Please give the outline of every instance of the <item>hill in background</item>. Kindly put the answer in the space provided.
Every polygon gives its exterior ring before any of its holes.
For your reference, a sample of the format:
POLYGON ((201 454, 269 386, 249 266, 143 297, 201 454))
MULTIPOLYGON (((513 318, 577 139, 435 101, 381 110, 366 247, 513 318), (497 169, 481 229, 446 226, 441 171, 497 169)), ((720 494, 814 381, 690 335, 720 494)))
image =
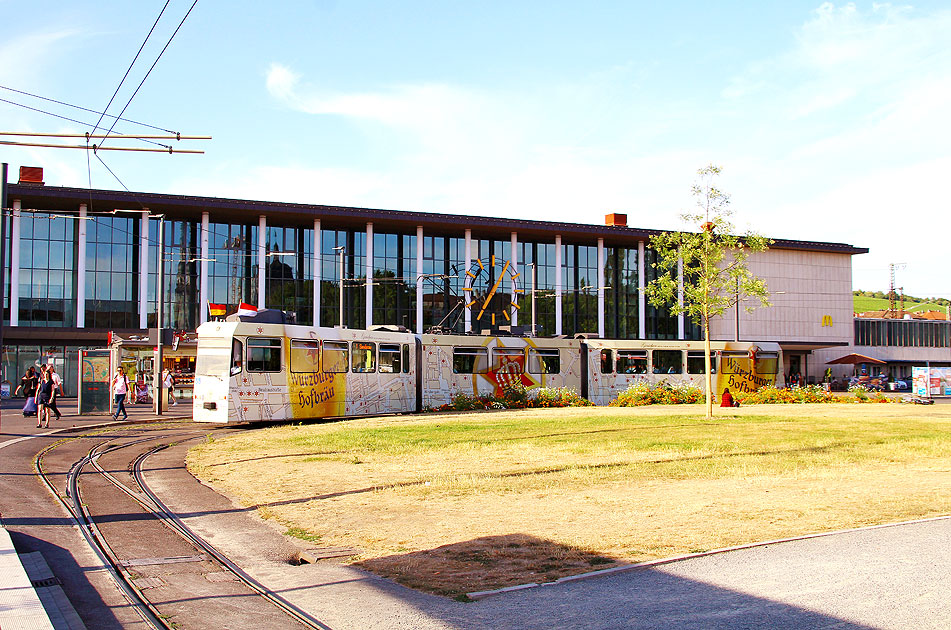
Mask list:
MULTIPOLYGON (((889 302, 887 294, 879 291, 875 292, 856 290, 853 294, 854 312, 859 313, 871 311, 881 311, 889 308, 889 302)), ((918 298, 910 296, 905 296, 905 312, 925 312, 930 310, 944 312, 950 300, 942 298, 918 298)), ((900 306, 900 299, 896 299, 896 307, 900 306)))

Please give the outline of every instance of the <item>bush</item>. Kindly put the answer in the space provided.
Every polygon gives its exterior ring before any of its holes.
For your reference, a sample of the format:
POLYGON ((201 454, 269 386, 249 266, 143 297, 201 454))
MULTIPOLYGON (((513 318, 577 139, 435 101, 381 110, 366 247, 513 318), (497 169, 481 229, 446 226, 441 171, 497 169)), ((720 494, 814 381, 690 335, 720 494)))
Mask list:
POLYGON ((510 409, 519 408, 525 408, 528 404, 529 397, 527 388, 519 381, 513 381, 502 385, 502 395, 496 400, 506 407, 510 409))
POLYGON ((529 406, 533 408, 549 408, 562 407, 593 406, 592 402, 580 396, 580 394, 574 390, 566 387, 556 388, 550 388, 544 387, 536 390, 532 390, 533 395, 529 400, 529 406))
POLYGON ((735 398, 742 404, 785 404, 808 403, 826 403, 839 402, 844 397, 838 397, 827 391, 820 385, 811 385, 807 386, 783 389, 772 386, 763 387, 752 393, 736 393, 735 398))
POLYGON ((618 394, 618 397, 610 402, 608 406, 623 407, 656 404, 696 404, 704 401, 704 391, 697 387, 685 384, 671 385, 667 383, 662 383, 652 387, 647 383, 633 384, 624 391, 618 394))
POLYGON ((497 397, 489 395, 477 396, 460 393, 453 396, 450 403, 435 407, 426 408, 426 411, 469 411, 495 409, 547 408, 581 406, 594 406, 591 402, 581 397, 579 393, 567 387, 527 389, 522 383, 516 382, 502 386, 502 395, 497 397))
POLYGON ((838 396, 823 389, 821 385, 811 385, 803 387, 796 387, 789 389, 783 389, 772 386, 763 387, 752 393, 735 393, 734 398, 742 404, 774 404, 819 403, 862 403, 866 402, 887 403, 894 401, 880 392, 871 397, 868 390, 862 386, 856 386, 849 389, 850 396, 838 396))

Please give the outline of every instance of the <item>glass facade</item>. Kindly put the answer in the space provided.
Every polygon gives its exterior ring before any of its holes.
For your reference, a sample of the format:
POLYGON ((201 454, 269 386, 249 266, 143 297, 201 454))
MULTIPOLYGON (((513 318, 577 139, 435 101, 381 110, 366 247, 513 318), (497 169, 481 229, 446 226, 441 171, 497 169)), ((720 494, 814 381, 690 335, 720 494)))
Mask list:
MULTIPOLYGON (((678 333, 678 326, 677 317, 671 313, 669 307, 655 307, 646 301, 646 339, 677 339, 678 333)), ((656 252, 649 248, 645 249, 645 283, 648 284, 659 276, 654 266, 658 258, 656 252)))
MULTIPOLYGON (((200 222, 188 221, 166 220, 163 246, 164 282, 163 327, 179 330, 194 330, 200 321, 199 312, 200 237, 200 222)), ((149 309, 148 324, 151 328, 156 325, 156 314, 159 260, 158 237, 161 222, 152 218, 149 223, 149 309)), ((134 276, 138 277, 139 270, 137 265, 134 276)), ((133 327, 138 327, 138 321, 133 327)))
MULTIPOLYGON (((201 219, 148 219, 147 327, 156 326, 159 265, 164 269, 163 327, 193 331, 201 322, 201 263, 207 264, 206 302, 225 305, 229 315, 242 302, 258 305, 258 281, 265 281, 264 306, 296 313, 299 324, 313 324, 313 228, 306 226, 268 225, 263 233, 265 261, 260 266, 258 221, 209 222, 207 255, 201 256, 201 219), (158 252, 159 230, 164 223, 164 252, 158 252)), ((320 233, 318 259, 321 278, 320 324, 338 326, 342 291, 345 327, 366 328, 368 284, 372 297, 372 324, 417 328, 417 280, 422 287, 422 329, 436 326, 462 334, 465 328, 465 239, 463 234, 425 234, 422 241, 422 268, 417 268, 417 235, 408 231, 390 230, 378 222, 372 236, 373 261, 369 279, 367 265, 367 229, 324 225, 320 233), (342 279, 338 249, 344 248, 342 279)), ((103 215, 92 212, 85 224, 87 232, 84 278, 76 277, 80 218, 23 211, 20 225, 18 326, 34 327, 76 327, 77 283, 83 281, 85 328, 104 330, 128 330, 140 327, 141 212, 103 215)), ((477 234, 471 241, 470 261, 481 260, 490 268, 489 287, 500 281, 489 309, 501 317, 494 322, 471 319, 473 331, 510 323, 504 314, 518 312, 517 325, 529 331, 534 317, 538 336, 555 335, 557 268, 556 244, 543 240, 517 239, 514 265, 500 280, 503 264, 513 258, 511 238, 479 238, 477 234), (518 274, 518 311, 512 306, 513 274, 518 274)), ((560 254, 562 262, 562 334, 597 333, 599 317, 598 287, 599 283, 598 248, 594 242, 563 243, 560 254)), ((604 336, 636 339, 639 335, 638 253, 636 247, 604 247, 604 336)), ((645 314, 648 339, 676 339, 677 319, 666 310, 648 306, 645 314)), ((646 280, 652 277, 653 252, 647 251, 646 280)), ((687 338, 699 338, 699 327, 688 324, 687 338)), ((6 265, 9 270, 11 251, 8 241, 6 265)))
POLYGON ((415 308, 416 300, 416 236, 393 233, 373 233, 373 325, 398 325, 415 330, 416 318, 415 308))
POLYGON ((869 346, 888 346, 911 347, 946 348, 951 347, 951 322, 945 321, 913 320, 890 320, 856 319, 854 323, 854 345, 869 346))
MULTIPOLYGON (((75 293, 76 285, 77 219, 61 215, 22 212, 19 222, 20 228, 19 272, 18 283, 19 297, 18 312, 19 324, 23 326, 48 327, 71 327, 76 325, 76 308, 75 293)), ((112 295, 110 282, 114 279, 106 272, 102 287, 107 303, 112 295)), ((6 254, 8 261, 11 248, 7 245, 6 254)), ((121 285, 126 279, 117 279, 121 285)), ((123 289, 120 285, 116 293, 123 289)))
POLYGON ((139 298, 138 293, 139 277, 138 273, 140 252, 139 241, 140 221, 138 217, 117 215, 113 216, 95 216, 86 223, 85 321, 86 327, 105 329, 139 329, 139 298))
POLYGON ((313 229, 287 228, 267 226, 266 231, 265 248, 266 252, 265 271, 266 284, 265 303, 266 307, 295 313, 298 324, 313 324, 313 294, 312 281, 313 229))
POLYGON ((257 275, 257 226, 245 224, 209 223, 208 272, 208 302, 225 305, 227 314, 234 313, 241 302, 257 305, 256 283, 251 282, 257 275))
POLYGON ((608 288, 605 292, 605 336, 611 338, 635 339, 639 337, 638 300, 638 249, 612 248, 605 247, 605 281, 608 288))

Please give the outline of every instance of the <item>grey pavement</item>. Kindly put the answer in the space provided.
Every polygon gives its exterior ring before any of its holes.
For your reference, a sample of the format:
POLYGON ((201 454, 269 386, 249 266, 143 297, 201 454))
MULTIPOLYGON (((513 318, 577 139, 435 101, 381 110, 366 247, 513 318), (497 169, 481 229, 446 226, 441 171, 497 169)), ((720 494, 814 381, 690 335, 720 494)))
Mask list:
MULTIPOLYGON (((333 561, 295 567, 287 562, 293 545, 272 522, 261 521, 254 510, 238 506, 192 478, 181 464, 189 444, 181 444, 150 457, 146 477, 159 495, 199 533, 255 577, 337 630, 377 628, 448 629, 486 628, 695 629, 951 629, 951 518, 853 531, 687 559, 663 565, 505 593, 469 603, 423 594, 333 561)), ((31 439, 2 449, 5 441, 35 434, 35 427, 11 417, 4 405, 0 439, 0 509, 19 551, 41 551, 89 627, 141 627, 103 578, 72 527, 64 527, 62 513, 30 474, 30 458, 52 437, 31 439)), ((68 419, 87 425, 104 419, 68 419)), ((152 417, 143 408, 140 418, 152 417)))

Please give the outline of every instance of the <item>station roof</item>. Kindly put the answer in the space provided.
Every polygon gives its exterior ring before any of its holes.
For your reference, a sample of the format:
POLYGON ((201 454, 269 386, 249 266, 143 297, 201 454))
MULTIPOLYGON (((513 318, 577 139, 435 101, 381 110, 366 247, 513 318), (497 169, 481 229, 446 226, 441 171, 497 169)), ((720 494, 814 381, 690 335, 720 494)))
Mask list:
MULTIPOLYGON (((565 243, 589 242, 602 237, 608 246, 631 246, 632 242, 646 240, 663 231, 635 227, 531 220, 309 204, 79 188, 12 183, 7 185, 9 200, 19 199, 24 210, 61 211, 75 212, 80 204, 87 204, 91 212, 110 212, 114 210, 140 210, 147 208, 152 214, 163 214, 172 219, 196 219, 205 211, 209 212, 212 222, 242 222, 256 224, 260 215, 282 226, 310 227, 315 219, 321 219, 323 227, 330 229, 362 229, 367 222, 373 222, 376 230, 383 232, 415 233, 417 226, 422 226, 427 235, 459 235, 463 229, 472 229, 473 237, 505 239, 514 231, 522 238, 544 241, 560 235, 565 243)), ((868 249, 840 243, 775 239, 771 248, 851 254, 868 253, 868 249)))

